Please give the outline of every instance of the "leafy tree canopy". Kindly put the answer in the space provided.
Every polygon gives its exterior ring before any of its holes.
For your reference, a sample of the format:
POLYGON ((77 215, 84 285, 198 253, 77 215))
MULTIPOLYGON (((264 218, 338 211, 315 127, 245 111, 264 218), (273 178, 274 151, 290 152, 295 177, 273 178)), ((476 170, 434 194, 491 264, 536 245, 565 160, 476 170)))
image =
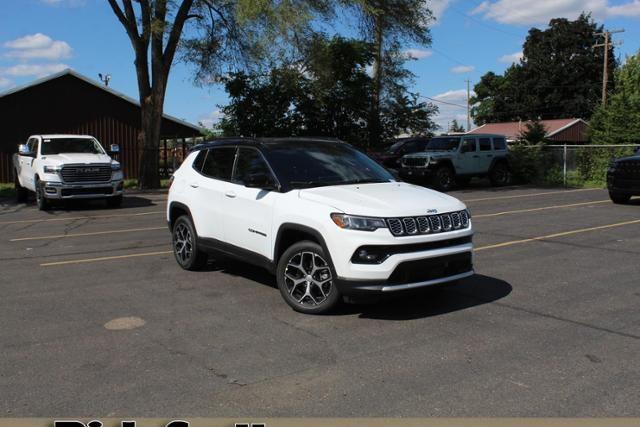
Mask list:
MULTIPOLYGON (((594 35, 603 31, 603 26, 595 23, 588 14, 583 14, 574 21, 561 18, 551 20, 547 29, 541 30, 534 27, 530 30, 523 47, 523 57, 520 62, 509 67, 502 76, 491 72, 485 74, 474 88, 476 95, 471 101, 474 105, 472 112, 475 123, 480 124, 490 122, 577 117, 588 119, 600 102, 602 82, 604 48, 593 49, 594 44, 602 42, 602 37, 594 35)), ((616 62, 611 46, 609 54, 609 71, 615 70, 616 62)))

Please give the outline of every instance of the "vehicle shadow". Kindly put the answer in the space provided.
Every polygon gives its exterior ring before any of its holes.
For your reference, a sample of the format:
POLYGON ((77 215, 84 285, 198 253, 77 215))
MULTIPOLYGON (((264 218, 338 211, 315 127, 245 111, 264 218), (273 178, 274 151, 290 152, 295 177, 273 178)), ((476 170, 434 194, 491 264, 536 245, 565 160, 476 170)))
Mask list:
MULTIPOLYGON (((361 318, 388 320, 409 320, 436 316, 466 309, 485 304, 504 298, 512 292, 512 286, 505 281, 493 277, 478 274, 460 281, 456 284, 429 288, 419 291, 406 292, 398 295, 386 295, 368 302, 361 300, 357 300, 353 303, 343 304, 328 316, 357 315, 361 318)), ((242 277, 257 283, 277 289, 275 277, 263 269, 229 258, 220 257, 208 263, 204 271, 217 271, 236 276, 242 277)))
MULTIPOLYGON (((51 213, 67 211, 79 211, 102 210, 117 211, 123 209, 128 209, 155 206, 159 204, 155 201, 141 196, 131 196, 125 195, 122 204, 119 208, 109 208, 104 200, 99 199, 81 200, 74 200, 56 201, 51 204, 50 208, 47 212, 51 213)), ((30 198, 26 203, 17 203, 13 200, 5 200, 4 206, 16 206, 21 205, 36 208, 36 203, 34 198, 30 198)))

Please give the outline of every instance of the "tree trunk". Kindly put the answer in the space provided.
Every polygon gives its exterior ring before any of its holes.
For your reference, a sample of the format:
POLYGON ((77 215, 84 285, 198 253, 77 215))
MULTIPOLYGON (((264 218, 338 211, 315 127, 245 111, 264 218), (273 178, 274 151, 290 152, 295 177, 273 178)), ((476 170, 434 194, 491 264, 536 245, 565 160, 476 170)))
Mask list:
POLYGON ((162 102, 153 102, 155 97, 152 95, 145 98, 141 106, 141 122, 142 126, 138 142, 141 153, 139 160, 139 164, 138 185, 140 189, 151 189, 160 187, 159 164, 159 146, 163 113, 162 102))
POLYGON ((380 104, 382 85, 382 65, 383 43, 383 25, 381 16, 377 15, 375 19, 374 61, 373 66, 373 88, 372 99, 369 123, 369 137, 367 149, 370 149, 378 145, 381 133, 380 118, 380 104))

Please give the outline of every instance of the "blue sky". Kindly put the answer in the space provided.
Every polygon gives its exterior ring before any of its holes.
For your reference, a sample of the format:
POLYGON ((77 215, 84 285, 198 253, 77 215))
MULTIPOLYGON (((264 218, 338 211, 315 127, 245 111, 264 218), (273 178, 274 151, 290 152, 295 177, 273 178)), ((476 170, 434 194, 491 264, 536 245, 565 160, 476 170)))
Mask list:
MULTIPOLYGON (((405 48, 416 58, 407 64, 417 77, 413 90, 438 101, 441 112, 436 121, 444 128, 455 117, 463 124, 466 120, 465 109, 451 104, 465 105, 466 101, 466 79, 471 80, 471 87, 487 71, 501 72, 520 54, 528 29, 533 26, 543 28, 551 17, 575 18, 581 11, 591 11, 598 22, 604 23, 607 29, 625 28, 625 32, 614 36, 614 40, 624 40, 624 44, 617 47, 617 54, 623 57, 637 52, 640 47, 640 0, 431 0, 431 7, 438 19, 432 28, 433 43, 431 47, 409 46, 405 48)), ((105 0, 0 0, 0 92, 68 67, 97 80, 98 73, 112 74, 111 87, 137 99, 137 87, 130 42, 105 0)), ((218 104, 224 104, 227 98, 220 86, 198 87, 193 84, 193 69, 188 65, 177 63, 172 68, 164 112, 194 123, 202 122, 209 124, 219 117, 218 104)))

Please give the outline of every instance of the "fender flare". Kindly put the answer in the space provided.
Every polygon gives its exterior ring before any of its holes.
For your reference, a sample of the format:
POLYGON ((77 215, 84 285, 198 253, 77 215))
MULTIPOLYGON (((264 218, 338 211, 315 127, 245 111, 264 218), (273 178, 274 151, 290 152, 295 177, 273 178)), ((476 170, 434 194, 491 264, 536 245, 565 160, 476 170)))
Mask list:
POLYGON ((324 238, 318 230, 301 224, 285 222, 281 224, 277 231, 276 236, 273 255, 274 263, 276 267, 279 261, 278 253, 282 253, 287 249, 281 247, 282 243, 282 235, 288 231, 297 231, 309 234, 315 237, 329 259, 332 266, 334 265, 332 260, 330 251, 329 251, 324 238))

